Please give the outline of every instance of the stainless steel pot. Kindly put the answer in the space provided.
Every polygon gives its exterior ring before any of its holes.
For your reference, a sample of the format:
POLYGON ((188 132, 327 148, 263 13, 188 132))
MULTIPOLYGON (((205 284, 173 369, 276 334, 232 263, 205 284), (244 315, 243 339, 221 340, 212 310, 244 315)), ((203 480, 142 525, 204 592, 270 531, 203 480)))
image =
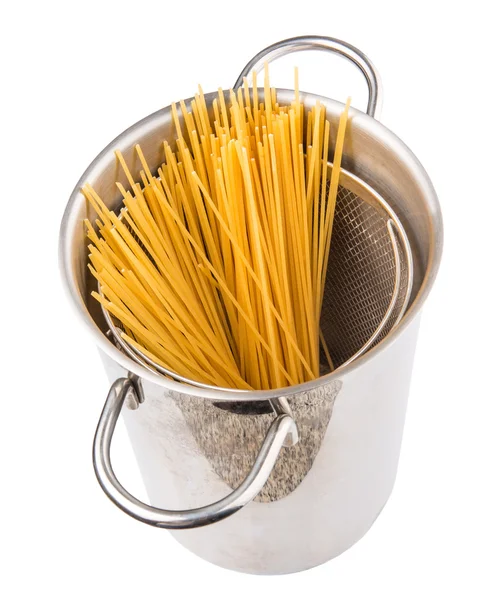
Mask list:
MULTIPOLYGON (((402 223, 411 246, 414 274, 410 305, 402 321, 374 347, 351 363, 314 381, 281 390, 246 392, 202 388, 172 381, 131 359, 107 337, 107 326, 89 291, 95 286, 87 270, 87 247, 82 219, 92 217, 80 190, 85 181, 92 184, 110 208, 119 204, 114 181, 121 180, 114 155, 115 148, 130 157, 135 144, 140 142, 149 166, 156 170, 162 161, 161 140, 175 137, 170 109, 162 109, 129 128, 99 154, 76 185, 63 218, 60 241, 60 258, 65 286, 79 316, 98 345, 112 385, 96 433, 93 456, 97 477, 106 494, 126 513, 149 524, 170 529, 178 540, 201 557, 221 566, 250 573, 287 573, 312 567, 338 555, 357 541, 370 527, 390 495, 396 475, 412 365, 422 307, 438 271, 442 244, 442 223, 437 198, 427 174, 411 151, 393 134, 374 118, 380 99, 380 80, 370 61, 355 48, 337 40, 314 36, 285 40, 264 50, 248 64, 235 85, 251 70, 290 51, 319 49, 335 52, 351 60, 364 74, 370 90, 367 114, 352 109, 343 167, 385 198, 402 223), (128 493, 116 479, 110 462, 110 446, 116 421, 122 411, 152 506, 145 505, 128 493)), ((329 119, 336 124, 344 106, 334 100, 322 98, 329 119)), ((292 91, 278 90, 278 100, 287 104, 293 98, 292 91)), ((302 93, 305 106, 312 107, 320 97, 302 93)))

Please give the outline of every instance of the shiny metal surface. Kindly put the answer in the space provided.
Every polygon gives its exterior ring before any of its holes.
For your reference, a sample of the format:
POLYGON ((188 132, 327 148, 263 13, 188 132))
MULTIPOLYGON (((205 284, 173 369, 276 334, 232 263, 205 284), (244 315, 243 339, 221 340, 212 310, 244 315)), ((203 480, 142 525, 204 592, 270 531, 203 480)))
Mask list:
MULTIPOLYGON (((283 447, 263 491, 250 503, 227 520, 196 529, 170 531, 178 541, 200 557, 220 566, 249 573, 264 574, 288 573, 312 567, 337 556, 359 540, 375 521, 392 491, 397 469, 411 372, 419 322, 418 317, 392 345, 377 354, 374 360, 365 363, 338 380, 304 393, 286 396, 299 431, 299 443, 290 448, 283 447)), ((262 440, 275 416, 270 412, 253 412, 254 403, 236 403, 226 410, 222 404, 174 392, 147 381, 145 385, 146 402, 136 411, 121 411, 151 504, 155 506, 186 510, 217 501, 235 489, 255 459, 262 440)), ((111 383, 126 373, 107 356, 102 356, 111 383)))
POLYGON ((116 478, 111 464, 110 453, 112 438, 116 423, 128 393, 136 394, 133 382, 128 378, 118 378, 111 387, 96 431, 93 447, 93 463, 97 478, 104 492, 119 508, 131 516, 147 524, 166 529, 188 529, 215 523, 232 515, 242 508, 260 493, 272 470, 281 449, 288 435, 292 434, 297 438, 296 426, 291 416, 282 412, 277 415, 270 426, 251 470, 238 487, 223 499, 201 508, 178 511, 152 507, 140 501, 126 491, 116 478))
MULTIPOLYGON (((280 390, 239 393, 234 391, 201 388, 169 380, 131 359, 106 336, 107 325, 99 308, 90 299, 93 282, 86 269, 87 253, 82 219, 95 217, 79 190, 85 181, 91 183, 111 209, 120 204, 114 181, 124 182, 112 152, 119 148, 131 165, 136 142, 141 144, 149 166, 154 170, 162 163, 161 141, 176 137, 169 107, 144 119, 119 136, 93 162, 76 185, 63 218, 60 241, 60 262, 66 290, 79 318, 98 344, 110 382, 133 375, 139 379, 145 400, 137 410, 122 412, 151 503, 155 506, 186 510, 216 502, 236 489, 248 473, 274 417, 270 403, 285 398, 300 433, 297 445, 283 448, 261 493, 232 517, 202 528, 173 531, 177 540, 200 556, 223 567, 253 573, 286 573, 312 567, 338 555, 357 541, 370 527, 391 494, 397 467, 420 312, 434 281, 439 266, 442 246, 442 221, 435 190, 420 163, 403 142, 381 124, 358 110, 351 110, 342 166, 384 198, 400 220, 409 241, 414 270, 409 306, 400 323, 361 357, 318 380, 280 390)), ((333 100, 303 93, 300 100, 310 108, 320 99, 327 107, 327 118, 336 125, 344 106, 333 100)), ((291 90, 277 90, 278 102, 289 103, 294 98, 291 90)), ((210 103, 216 94, 206 95, 210 103)), ((139 176, 139 164, 132 176, 139 176)))
POLYGON ((369 91, 369 97, 366 111, 369 116, 379 118, 381 106, 382 86, 378 72, 367 56, 357 48, 341 40, 325 36, 299 36, 280 41, 265 48, 250 60, 238 77, 234 85, 234 90, 240 87, 244 80, 254 69, 258 74, 264 67, 266 62, 270 63, 281 57, 294 52, 316 50, 337 54, 352 62, 361 72, 365 77, 369 91))

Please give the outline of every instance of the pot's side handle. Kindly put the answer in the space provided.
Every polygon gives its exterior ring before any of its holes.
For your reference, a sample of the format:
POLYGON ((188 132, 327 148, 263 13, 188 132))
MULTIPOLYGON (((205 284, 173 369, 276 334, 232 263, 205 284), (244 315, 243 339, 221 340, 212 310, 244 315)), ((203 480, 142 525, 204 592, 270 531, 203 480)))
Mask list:
POLYGON ((263 68, 266 62, 271 62, 289 53, 310 50, 320 50, 335 53, 347 59, 357 66, 364 76, 368 85, 369 96, 366 113, 370 116, 377 119, 380 114, 382 99, 382 86, 380 77, 375 67, 365 54, 355 47, 343 41, 330 37, 314 36, 300 36, 286 39, 271 45, 264 49, 251 59, 240 74, 234 85, 234 91, 241 86, 244 78, 248 76, 253 70, 260 72, 263 68))
POLYGON ((212 504, 196 509, 177 511, 156 508, 141 502, 124 489, 115 476, 111 463, 110 451, 113 434, 117 420, 127 396, 132 394, 138 404, 134 382, 126 378, 120 378, 112 384, 96 430, 93 446, 93 463, 96 476, 105 494, 122 510, 134 518, 150 525, 168 529, 188 529, 210 524, 231 516, 255 498, 266 482, 275 464, 281 449, 290 433, 296 437, 296 424, 289 414, 277 414, 268 431, 252 468, 239 487, 224 498, 212 504))

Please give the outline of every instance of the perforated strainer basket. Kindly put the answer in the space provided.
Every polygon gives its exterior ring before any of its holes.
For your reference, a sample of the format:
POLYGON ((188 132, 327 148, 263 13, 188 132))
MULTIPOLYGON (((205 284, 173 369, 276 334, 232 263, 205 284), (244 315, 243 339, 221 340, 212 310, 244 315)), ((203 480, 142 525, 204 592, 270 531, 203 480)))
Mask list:
MULTIPOLYGON (((120 150, 138 178, 140 170, 134 168, 134 145, 140 143, 149 168, 154 173, 162 162, 162 140, 174 141, 176 134, 169 108, 154 113, 120 135, 95 159, 76 186, 63 218, 60 246, 61 267, 70 298, 99 347, 111 385, 94 439, 93 458, 97 478, 108 497, 127 514, 150 525, 170 529, 180 542, 200 556, 223 567, 253 573, 285 573, 309 568, 342 553, 369 529, 391 493, 397 467, 420 310, 434 280, 439 265, 442 242, 442 223, 436 195, 429 179, 416 157, 397 137, 374 119, 380 98, 380 81, 372 64, 358 49, 336 39, 313 36, 288 39, 263 50, 247 65, 235 84, 239 87, 244 76, 288 52, 314 49, 334 52, 350 60, 364 74, 370 92, 366 114, 352 108, 347 131, 321 322, 321 327, 336 368, 332 373, 323 364, 321 378, 280 390, 254 391, 230 390, 196 384, 159 367, 123 343, 115 323, 90 296, 96 284, 87 269, 87 248, 83 219, 95 220, 80 190, 89 181, 110 209, 120 209, 115 182, 123 177, 116 164, 114 150, 120 150), (150 501, 144 503, 125 490, 115 475, 109 458, 114 426, 122 412, 150 501)), ((300 99, 308 110, 321 100, 330 121, 337 125, 344 105, 334 100, 303 92, 300 99)), ((278 103, 287 104, 293 100, 293 91, 277 90, 278 103)), ((210 104, 217 93, 205 95, 210 104)))

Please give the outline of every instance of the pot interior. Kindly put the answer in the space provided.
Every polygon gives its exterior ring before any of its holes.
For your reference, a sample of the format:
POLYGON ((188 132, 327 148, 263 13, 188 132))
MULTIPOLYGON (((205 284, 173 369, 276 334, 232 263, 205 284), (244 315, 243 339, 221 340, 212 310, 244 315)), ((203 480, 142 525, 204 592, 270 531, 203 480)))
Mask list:
MULTIPOLYGON (((438 266, 442 238, 440 213, 435 193, 429 179, 417 159, 397 137, 375 120, 354 109, 350 113, 343 158, 343 168, 360 179, 383 197, 397 215, 406 233, 411 247, 414 270, 414 277, 408 312, 412 313, 418 310, 430 287, 438 266)), ((154 173, 165 159, 161 143, 165 140, 174 145, 176 132, 171 116, 171 108, 167 107, 138 122, 115 139, 90 165, 75 188, 63 219, 61 248, 63 268, 72 296, 105 337, 108 329, 99 305, 89 293, 96 288, 96 283, 88 269, 88 245, 83 224, 84 217, 94 222, 96 215, 79 190, 86 181, 92 185, 109 208, 118 209, 122 200, 116 186, 117 181, 127 187, 127 181, 114 154, 115 149, 121 151, 134 177, 139 180, 141 166, 134 150, 135 144, 140 144, 149 166, 154 173)), ((327 119, 337 124, 343 108, 342 103, 303 92, 301 99, 306 107, 313 107, 318 99, 327 107, 327 119)), ((278 103, 289 104, 293 99, 293 92, 289 90, 277 90, 278 103)), ((331 149, 335 148, 335 132, 333 127, 330 142, 331 149)), ((207 103, 211 104, 216 94, 206 94, 207 103)), ((113 345, 107 337, 105 345, 113 345)))

